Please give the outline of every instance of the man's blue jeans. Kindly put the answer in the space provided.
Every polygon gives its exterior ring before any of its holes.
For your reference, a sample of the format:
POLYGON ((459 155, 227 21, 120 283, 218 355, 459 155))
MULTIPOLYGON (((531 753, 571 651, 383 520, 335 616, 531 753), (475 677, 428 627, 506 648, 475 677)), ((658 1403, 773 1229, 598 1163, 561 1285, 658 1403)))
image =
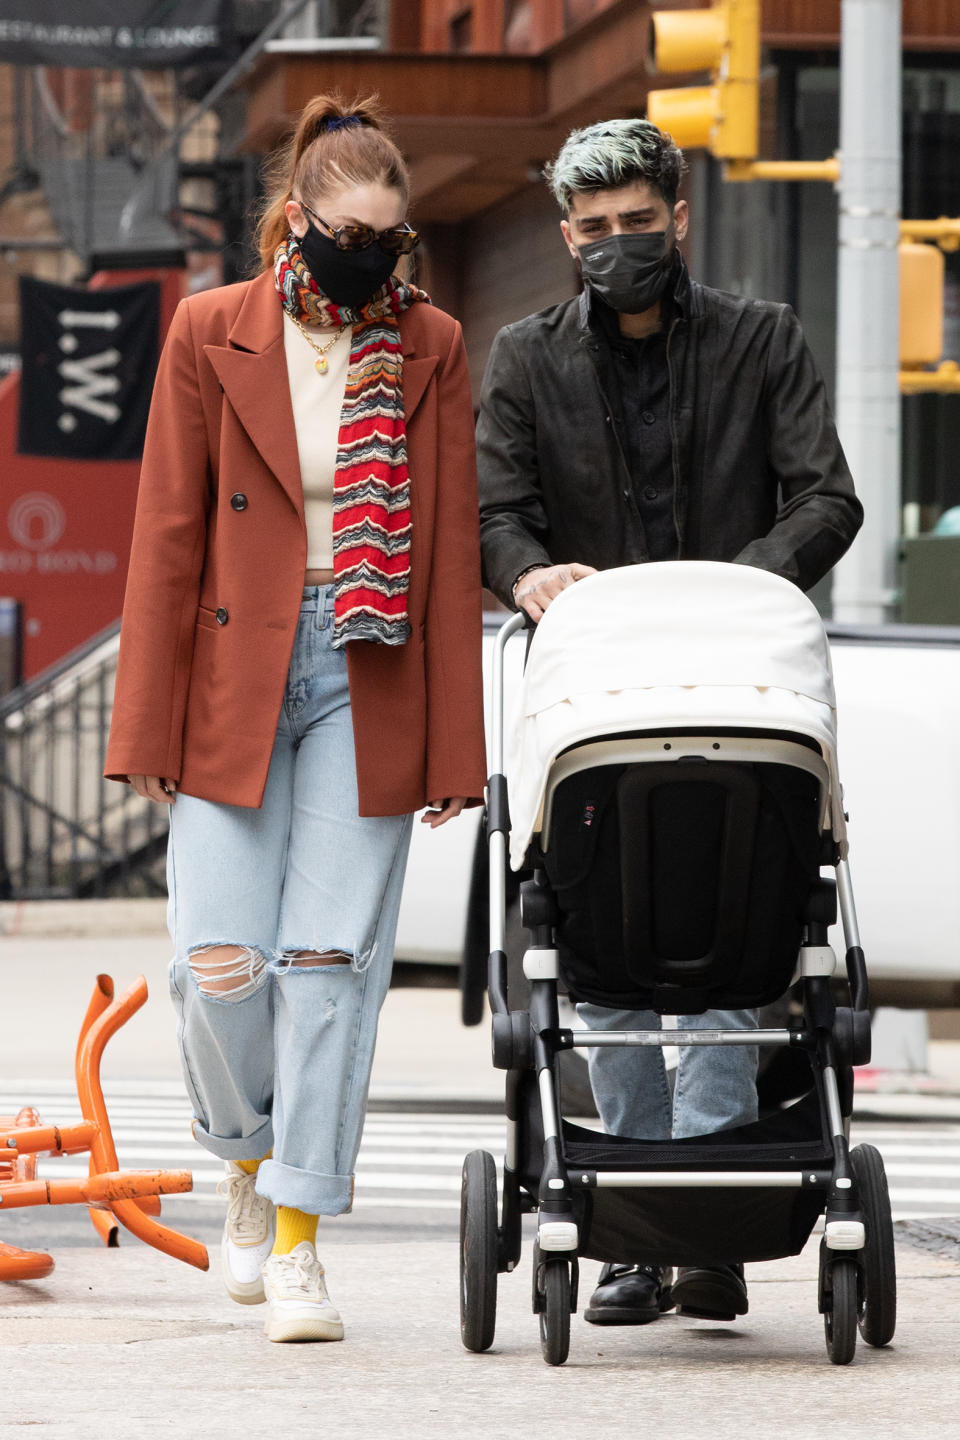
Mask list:
MULTIPOLYGON (((681 1048, 675 1091, 671 1102, 662 1048, 630 1046, 591 1049, 587 1051, 590 1079, 600 1118, 607 1133, 645 1139, 682 1138, 749 1123, 757 1119, 756 1071, 758 1051, 756 1046, 702 1046, 681 1048)), ((577 1005, 578 1016, 592 1030, 639 1030, 660 1028, 660 1017, 652 1012, 617 1010, 584 1003, 577 1005)), ((679 1029, 756 1029, 758 1023, 756 1010, 732 1010, 677 1017, 679 1029)))

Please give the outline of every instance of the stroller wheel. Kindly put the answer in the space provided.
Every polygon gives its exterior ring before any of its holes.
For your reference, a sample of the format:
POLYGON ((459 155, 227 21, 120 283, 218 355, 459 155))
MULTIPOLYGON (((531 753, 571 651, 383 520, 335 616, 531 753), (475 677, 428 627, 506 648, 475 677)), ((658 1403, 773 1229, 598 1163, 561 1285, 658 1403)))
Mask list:
POLYGON ((534 1277, 535 1307, 539 1313, 541 1347, 544 1360, 550 1365, 559 1366, 565 1362, 569 1353, 571 1302, 571 1279, 569 1261, 563 1256, 552 1256, 545 1258, 538 1247, 534 1248, 534 1277))
POLYGON ((824 1313, 824 1323, 827 1352, 832 1363, 838 1365, 847 1365, 853 1360, 856 1348, 858 1311, 858 1266, 852 1259, 838 1259, 833 1262, 830 1277, 830 1290, 827 1295, 827 1307, 824 1313))
POLYGON ((466 1155, 462 1175, 460 1242, 460 1316, 462 1343, 469 1351, 480 1352, 487 1350, 493 1342, 495 1332, 498 1264, 497 1195, 495 1162, 489 1152, 477 1150, 466 1155))
POLYGON ((851 1150, 850 1161, 859 1190, 860 1206, 866 1229, 866 1242, 863 1254, 863 1293, 859 1311, 859 1330, 865 1342, 874 1347, 883 1347, 892 1340, 896 1325, 897 1292, 893 1229, 888 1189, 882 1157, 874 1146, 862 1145, 851 1150))

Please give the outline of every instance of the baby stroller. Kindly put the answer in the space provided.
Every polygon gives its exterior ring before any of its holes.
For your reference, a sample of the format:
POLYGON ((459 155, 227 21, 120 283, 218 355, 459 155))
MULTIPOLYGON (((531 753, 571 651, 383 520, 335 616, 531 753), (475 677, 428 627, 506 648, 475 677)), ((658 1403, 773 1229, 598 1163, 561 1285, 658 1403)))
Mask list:
POLYGON ((507 1072, 502 1207, 492 1155, 474 1150, 464 1161, 461 1212, 461 1334, 466 1349, 483 1352, 494 1340, 498 1274, 515 1269, 520 1257, 523 1213, 537 1213, 532 1292, 545 1360, 557 1366, 566 1360, 581 1257, 626 1264, 696 1265, 762 1261, 799 1253, 822 1216, 818 1300, 831 1362, 850 1363, 859 1332, 872 1347, 890 1343, 897 1318, 892 1218, 882 1160, 873 1146, 848 1147, 854 1069, 871 1055, 868 985, 852 893, 836 750, 834 694, 828 642, 814 605, 787 580, 747 566, 672 561, 603 572, 563 592, 548 609, 530 644, 509 761, 504 774, 504 646, 525 620, 514 615, 498 634, 493 675, 492 766, 488 796, 493 1064, 507 1072), (605 1045, 743 1045, 793 1047, 809 1061, 809 1088, 800 1099, 751 1124, 685 1139, 653 1141, 598 1133, 562 1118, 558 1057, 565 1048, 605 1045), (575 1000, 672 1016, 769 1005, 796 986, 803 1015, 783 1029, 597 1032, 560 1025, 558 978, 575 1000), (529 1010, 510 1010, 504 937, 507 848, 514 868, 534 872, 521 886, 521 915, 530 938, 522 966, 531 986, 529 1010), (838 892, 845 945, 845 977, 838 978, 827 930, 836 920, 838 892))

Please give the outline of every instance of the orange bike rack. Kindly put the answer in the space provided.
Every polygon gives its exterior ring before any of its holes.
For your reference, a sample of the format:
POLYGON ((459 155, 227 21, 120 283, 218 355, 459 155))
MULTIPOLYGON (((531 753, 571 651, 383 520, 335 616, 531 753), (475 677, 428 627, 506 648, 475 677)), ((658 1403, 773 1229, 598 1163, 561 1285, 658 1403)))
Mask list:
MULTIPOLYGON (((205 1271, 209 1264, 205 1246, 158 1222, 160 1196, 192 1190, 192 1172, 155 1170, 120 1171, 100 1078, 100 1061, 107 1041, 147 999, 147 985, 143 976, 116 999, 111 976, 99 975, 79 1033, 75 1063, 76 1084, 83 1120, 71 1126, 42 1125, 36 1109, 25 1107, 14 1117, 0 1117, 0 1211, 35 1205, 84 1204, 90 1208, 91 1220, 106 1245, 117 1245, 118 1222, 150 1245, 205 1271), (90 1152, 88 1179, 80 1181, 37 1179, 37 1155, 57 1156, 90 1152)), ((0 1243, 0 1281, 43 1278, 54 1268, 52 1256, 0 1243)))

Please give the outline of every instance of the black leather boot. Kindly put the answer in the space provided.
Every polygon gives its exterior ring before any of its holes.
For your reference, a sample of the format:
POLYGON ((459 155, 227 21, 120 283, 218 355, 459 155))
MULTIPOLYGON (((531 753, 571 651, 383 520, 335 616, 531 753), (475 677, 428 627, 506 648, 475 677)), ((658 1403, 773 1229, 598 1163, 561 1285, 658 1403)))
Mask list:
POLYGON ((584 1317, 589 1323, 604 1325, 637 1325, 651 1323, 674 1304, 669 1291, 672 1269, 650 1264, 605 1264, 600 1273, 599 1282, 584 1313, 584 1317))
POLYGON ((692 1267, 679 1267, 673 1289, 673 1298, 680 1315, 719 1321, 731 1321, 749 1311, 743 1264, 724 1265, 692 1267))

